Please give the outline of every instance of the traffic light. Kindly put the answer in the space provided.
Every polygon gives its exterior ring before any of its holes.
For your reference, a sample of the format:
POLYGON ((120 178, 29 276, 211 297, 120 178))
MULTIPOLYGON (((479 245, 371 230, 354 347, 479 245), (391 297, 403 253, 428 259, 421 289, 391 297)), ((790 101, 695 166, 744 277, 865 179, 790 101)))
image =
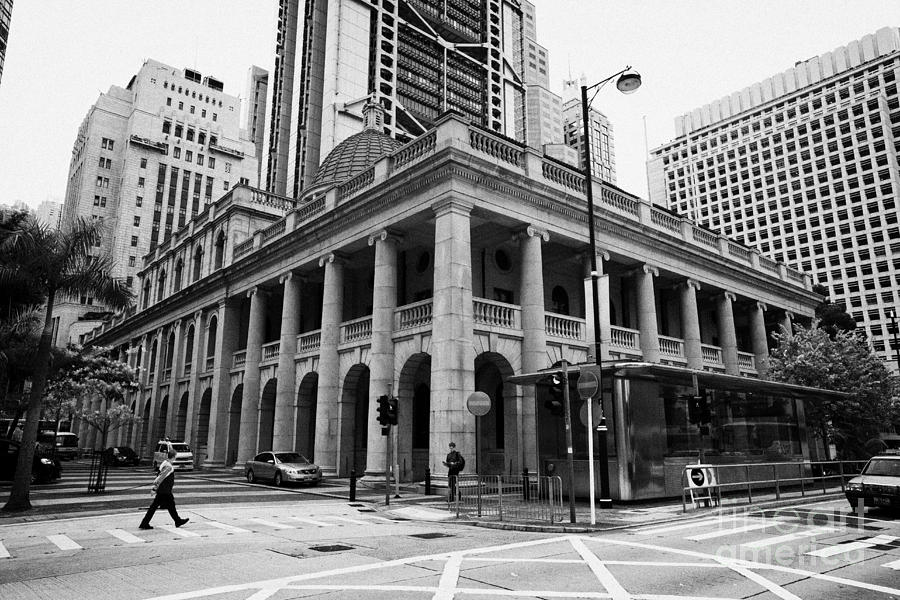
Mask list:
POLYGON ((693 424, 700 425, 709 423, 711 420, 711 414, 708 399, 705 395, 682 396, 688 401, 688 413, 689 421, 693 424))
POLYGON ((390 405, 388 396, 383 395, 378 398, 377 422, 384 427, 388 426, 390 423, 390 405))
POLYGON ((564 408, 564 387, 566 384, 562 373, 555 373, 550 377, 549 384, 549 398, 545 401, 544 406, 555 416, 562 416, 564 408))
POLYGON ((397 425, 398 423, 397 413, 398 401, 395 397, 390 397, 388 400, 388 421, 390 425, 397 425))

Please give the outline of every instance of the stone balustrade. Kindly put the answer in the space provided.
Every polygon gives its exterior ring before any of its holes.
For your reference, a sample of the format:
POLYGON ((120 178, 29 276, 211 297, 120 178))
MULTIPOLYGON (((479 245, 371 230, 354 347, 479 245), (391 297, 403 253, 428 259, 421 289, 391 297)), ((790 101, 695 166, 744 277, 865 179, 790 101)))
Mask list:
POLYGON ((518 306, 480 298, 477 298, 473 300, 473 320, 476 325, 484 325, 509 329, 521 329, 521 308, 518 306))
POLYGON ((561 338, 572 340, 585 341, 585 319, 583 319, 552 313, 545 313, 545 325, 546 335, 550 337, 561 338))
POLYGON ((297 335, 297 349, 298 353, 309 353, 316 352, 319 350, 321 342, 321 329, 304 333, 297 335))
POLYGON ((428 299, 394 309, 394 330, 399 331, 426 326, 428 326, 432 323, 433 313, 433 301, 428 299))
POLYGON ((668 336, 658 335, 659 342, 660 356, 668 361, 680 364, 686 364, 686 360, 684 344, 684 340, 668 336))
POLYGON ((265 344, 262 346, 261 359, 262 361, 266 361, 277 360, 279 356, 280 352, 280 341, 276 341, 265 344))
POLYGON ((722 370, 724 365, 721 347, 705 344, 701 344, 701 353, 704 366, 712 367, 715 370, 722 370))
POLYGON ((340 339, 341 343, 348 343, 371 339, 372 335, 372 316, 364 317, 342 323, 341 326, 340 339))
POLYGON ((232 368, 236 369, 245 367, 246 361, 246 350, 241 350, 233 353, 233 359, 232 368))
POLYGON ((616 326, 611 326, 611 341, 610 345, 612 349, 625 350, 632 353, 636 352, 640 353, 640 331, 616 326))

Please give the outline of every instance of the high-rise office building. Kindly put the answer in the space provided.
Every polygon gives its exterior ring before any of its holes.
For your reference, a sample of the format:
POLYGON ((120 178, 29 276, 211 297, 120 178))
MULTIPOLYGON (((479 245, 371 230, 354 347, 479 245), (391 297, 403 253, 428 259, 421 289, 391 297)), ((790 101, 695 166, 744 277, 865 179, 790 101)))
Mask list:
POLYGON ((51 229, 56 229, 60 227, 63 206, 61 203, 48 200, 40 203, 35 211, 37 220, 51 229))
POLYGON ((266 149, 266 107, 269 76, 268 71, 255 65, 250 67, 247 77, 242 119, 243 118, 242 128, 246 131, 249 138, 253 143, 255 148, 255 154, 258 164, 258 170, 257 181, 263 181, 263 168, 266 149))
POLYGON ((808 271, 828 290, 832 301, 846 303, 847 309, 865 331, 874 349, 894 365, 890 311, 900 303, 900 227, 897 207, 900 185, 897 154, 900 149, 900 98, 896 89, 900 71, 900 29, 887 27, 822 55, 796 63, 792 68, 675 119, 677 138, 652 151, 647 165, 651 201, 692 217, 712 229, 758 248, 764 255, 808 271))
MULTIPOLYGON (((613 127, 606 115, 593 108, 589 108, 589 124, 591 151, 591 173, 593 177, 616 185, 616 169, 613 127)), ((577 154, 579 166, 584 170, 584 151, 583 118, 581 101, 579 96, 567 99, 562 108, 563 132, 565 144, 574 149, 577 154)), ((574 95, 580 94, 579 88, 575 87, 575 82, 567 80, 566 84, 574 95)))
POLYGON ((10 25, 13 0, 0 0, 0 78, 2 78, 2 73, 4 64, 10 25))
MULTIPOLYGON (((240 183, 258 185, 258 176, 254 145, 240 129, 240 99, 225 93, 220 81, 191 69, 180 70, 153 60, 147 60, 125 88, 113 86, 91 107, 79 129, 72 151, 63 215, 63 224, 76 217, 101 220, 105 226, 97 252, 110 254, 115 262, 112 274, 133 285, 144 255, 159 245, 167 242, 171 235, 205 209, 205 205, 240 183)), ((58 310, 54 313, 62 319, 58 343, 66 343, 70 324, 83 312, 103 310, 93 306, 93 298, 86 296, 66 304, 71 310, 58 310)))
POLYGON ((452 109, 477 124, 509 137, 525 141, 525 99, 522 9, 518 0, 383 0, 364 4, 353 0, 281 0, 273 77, 271 127, 266 187, 272 191, 295 195, 312 180, 322 159, 341 141, 363 129, 362 106, 371 95, 385 108, 384 131, 394 138, 405 142, 427 131, 439 115, 452 109))

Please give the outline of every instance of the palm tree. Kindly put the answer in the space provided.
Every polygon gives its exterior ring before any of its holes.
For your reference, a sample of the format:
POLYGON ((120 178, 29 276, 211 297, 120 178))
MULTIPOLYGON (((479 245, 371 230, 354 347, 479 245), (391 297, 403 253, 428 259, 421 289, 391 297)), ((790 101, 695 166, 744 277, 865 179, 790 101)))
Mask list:
POLYGON ((112 309, 124 309, 131 305, 134 296, 123 281, 111 275, 112 260, 109 255, 94 255, 94 249, 102 228, 101 222, 76 219, 69 228, 56 230, 34 222, 28 222, 0 237, 0 286, 25 284, 38 290, 45 295, 44 325, 38 346, 32 385, 14 483, 4 511, 20 511, 31 509, 29 497, 31 473, 43 397, 50 365, 53 307, 57 300, 89 295, 112 309))

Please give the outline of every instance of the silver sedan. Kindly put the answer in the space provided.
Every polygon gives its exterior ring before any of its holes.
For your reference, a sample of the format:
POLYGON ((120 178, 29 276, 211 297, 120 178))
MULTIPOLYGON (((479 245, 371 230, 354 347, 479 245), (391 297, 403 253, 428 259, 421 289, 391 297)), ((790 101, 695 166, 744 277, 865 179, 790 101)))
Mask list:
POLYGON ((245 476, 248 482, 253 483, 260 481, 272 481, 277 487, 287 483, 299 483, 318 484, 322 478, 321 469, 303 456, 294 452, 283 452, 267 451, 259 454, 245 463, 245 476))

